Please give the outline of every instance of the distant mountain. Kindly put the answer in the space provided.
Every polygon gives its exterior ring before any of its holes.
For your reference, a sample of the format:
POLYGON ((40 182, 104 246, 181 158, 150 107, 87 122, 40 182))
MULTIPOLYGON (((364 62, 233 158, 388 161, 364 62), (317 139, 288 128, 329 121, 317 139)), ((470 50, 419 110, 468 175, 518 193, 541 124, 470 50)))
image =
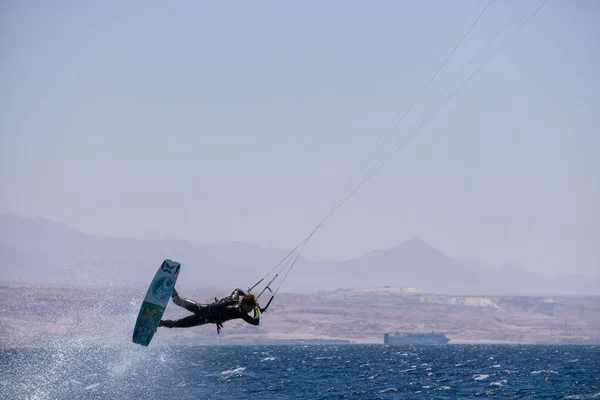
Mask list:
POLYGON ((452 259, 422 240, 414 239, 387 250, 376 250, 356 259, 327 264, 321 267, 320 276, 326 277, 325 281, 336 281, 339 287, 348 288, 356 288, 358 281, 362 287, 393 286, 418 286, 431 293, 482 295, 523 295, 582 294, 600 294, 600 279, 583 275, 573 275, 550 278, 514 265, 507 264, 497 269, 475 263, 452 259))
POLYGON ((0 280, 5 282, 64 283, 123 285, 147 285, 163 259, 170 258, 181 262, 183 267, 178 285, 186 286, 224 288, 231 291, 234 287, 248 287, 257 281, 288 252, 281 250, 269 250, 253 245, 238 242, 226 245, 214 245, 202 246, 186 241, 135 240, 89 235, 61 223, 39 218, 25 218, 12 213, 0 214, 0 267, 3 273, 0 280))
MULTIPOLYGON (((170 258, 181 262, 183 266, 178 286, 209 287, 225 290, 252 285, 290 252, 283 249, 267 249, 251 244, 238 242, 222 245, 199 245, 186 241, 135 240, 89 235, 62 223, 39 218, 26 218, 10 213, 0 214, 0 281, 60 284, 67 283, 129 286, 134 285, 146 285, 163 259, 170 258)), ((496 270, 479 264, 452 259, 422 240, 411 240, 389 249, 373 251, 359 258, 338 262, 314 262, 301 257, 282 287, 287 292, 310 292, 348 288, 387 286, 417 286, 430 293, 493 295, 505 295, 600 294, 600 279, 581 275, 571 275, 553 279, 510 264, 496 270)))

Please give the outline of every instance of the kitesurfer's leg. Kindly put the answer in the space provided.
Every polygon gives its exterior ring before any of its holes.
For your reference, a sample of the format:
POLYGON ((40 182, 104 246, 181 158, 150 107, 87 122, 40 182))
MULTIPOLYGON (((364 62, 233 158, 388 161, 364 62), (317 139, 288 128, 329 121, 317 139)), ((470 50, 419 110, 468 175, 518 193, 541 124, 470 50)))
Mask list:
POLYGON ((205 318, 195 314, 178 320, 161 320, 159 323, 159 327, 176 328, 185 328, 197 326, 205 324, 209 322, 205 318))
POLYGON ((187 310, 196 314, 201 314, 203 313, 201 305, 192 300, 183 298, 180 297, 175 289, 173 289, 171 297, 173 303, 183 308, 187 309, 187 310))

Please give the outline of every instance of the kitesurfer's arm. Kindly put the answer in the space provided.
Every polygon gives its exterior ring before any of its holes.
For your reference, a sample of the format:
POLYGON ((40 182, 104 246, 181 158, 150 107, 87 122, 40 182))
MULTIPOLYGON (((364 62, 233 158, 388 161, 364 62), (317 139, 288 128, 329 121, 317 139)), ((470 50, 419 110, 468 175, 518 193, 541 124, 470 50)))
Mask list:
POLYGON ((253 325, 258 326, 260 322, 260 311, 258 307, 254 307, 254 315, 253 317, 242 311, 240 311, 241 313, 241 318, 248 323, 253 325))

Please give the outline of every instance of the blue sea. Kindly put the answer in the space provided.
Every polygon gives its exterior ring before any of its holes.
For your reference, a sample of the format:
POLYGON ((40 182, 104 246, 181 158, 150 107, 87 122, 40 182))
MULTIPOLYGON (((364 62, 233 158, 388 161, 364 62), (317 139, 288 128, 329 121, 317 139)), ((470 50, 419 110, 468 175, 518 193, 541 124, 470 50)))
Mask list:
POLYGON ((411 346, 405 345, 226 345, 183 347, 142 347, 133 345, 121 347, 74 347, 39 349, 0 349, 0 399, 7 399, 339 399, 460 399, 483 398, 506 399, 600 399, 600 346, 482 345, 411 346))

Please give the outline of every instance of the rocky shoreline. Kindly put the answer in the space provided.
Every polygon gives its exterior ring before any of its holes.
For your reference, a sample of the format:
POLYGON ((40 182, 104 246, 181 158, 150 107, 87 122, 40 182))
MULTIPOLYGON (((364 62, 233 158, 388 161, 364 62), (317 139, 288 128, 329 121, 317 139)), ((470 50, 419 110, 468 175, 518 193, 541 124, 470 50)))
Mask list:
MULTIPOLYGON (((219 336, 213 325, 184 329, 160 329, 151 344, 155 346, 178 344, 216 344, 315 343, 383 343, 383 333, 396 331, 420 333, 433 331, 445 333, 450 340, 449 344, 486 344, 498 343, 521 344, 600 344, 600 296, 559 296, 555 297, 515 296, 462 296, 424 293, 414 288, 367 288, 358 290, 341 290, 311 294, 280 293, 267 312, 263 314, 260 326, 256 327, 240 321, 227 321, 219 336)), ((133 325, 146 289, 66 286, 2 285, 0 289, 1 298, 0 339, 3 348, 15 347, 109 345, 130 344, 133 325)), ((192 291, 183 295, 203 302, 228 293, 192 291)), ((165 318, 179 318, 187 315, 187 311, 176 307, 171 303, 165 313, 165 318)))

